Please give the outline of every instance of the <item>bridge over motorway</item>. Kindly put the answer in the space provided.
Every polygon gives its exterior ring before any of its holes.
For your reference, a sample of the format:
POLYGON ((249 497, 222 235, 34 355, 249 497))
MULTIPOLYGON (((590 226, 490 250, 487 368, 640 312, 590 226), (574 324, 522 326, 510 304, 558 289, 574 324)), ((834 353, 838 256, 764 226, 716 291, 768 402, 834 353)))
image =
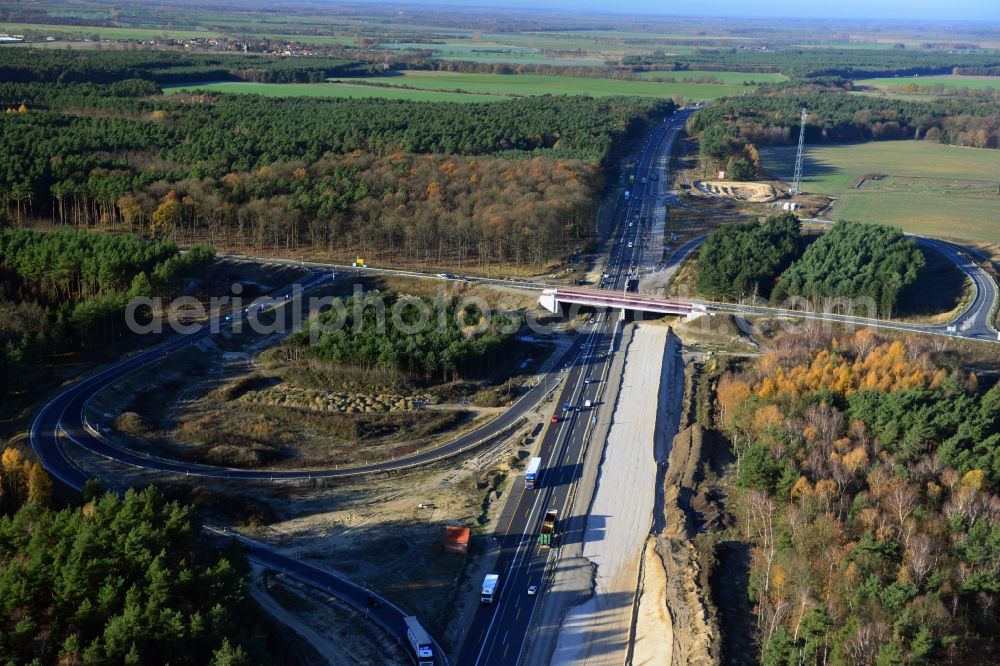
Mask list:
POLYGON ((628 311, 651 312, 659 315, 668 314, 686 316, 691 319, 708 314, 707 306, 682 300, 642 295, 633 293, 574 289, 548 288, 543 290, 539 298, 540 304, 551 312, 559 314, 563 305, 600 308, 607 308, 628 311))

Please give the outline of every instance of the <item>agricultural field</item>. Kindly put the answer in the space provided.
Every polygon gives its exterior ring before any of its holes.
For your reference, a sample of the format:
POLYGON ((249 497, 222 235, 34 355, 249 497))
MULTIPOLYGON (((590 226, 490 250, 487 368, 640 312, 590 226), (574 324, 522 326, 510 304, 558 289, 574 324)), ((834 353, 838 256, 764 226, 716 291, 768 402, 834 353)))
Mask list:
POLYGON ((102 27, 47 24, 15 23, 0 23, 0 33, 21 35, 30 34, 60 35, 78 38, 92 38, 97 37, 103 40, 150 40, 173 39, 177 40, 194 39, 206 39, 220 37, 219 33, 206 30, 180 30, 158 29, 102 27))
POLYGON ((266 39, 293 42, 316 46, 328 46, 335 45, 346 46, 355 44, 357 40, 355 36, 326 34, 322 35, 304 34, 286 34, 260 30, 261 26, 254 26, 255 30, 249 31, 234 29, 233 34, 256 39, 266 39))
POLYGON ((582 77, 526 74, 513 75, 421 71, 405 71, 395 75, 336 80, 328 83, 304 84, 278 84, 235 82, 172 85, 162 87, 166 95, 194 89, 228 93, 259 94, 268 96, 367 97, 429 101, 477 102, 500 100, 510 96, 544 95, 636 96, 669 98, 678 95, 695 100, 708 100, 743 92, 747 88, 741 83, 710 84, 706 83, 664 83, 582 77))
MULTIPOLYGON (((848 145, 808 146, 805 155, 803 185, 806 192, 835 196, 837 200, 827 214, 828 218, 884 223, 900 227, 908 232, 984 242, 1000 242, 1000 151, 965 148, 918 141, 884 141, 848 145)), ((794 168, 795 146, 784 146, 761 149, 762 164, 778 178, 790 181, 794 168)))
POLYGON ((882 89, 894 89, 901 88, 905 89, 910 86, 917 86, 921 88, 939 86, 956 90, 966 88, 976 90, 1000 90, 1000 77, 992 76, 973 76, 944 75, 934 76, 895 77, 858 80, 855 84, 882 89))
POLYGON ((724 84, 741 86, 745 84, 781 83, 787 81, 788 77, 779 73, 753 73, 730 71, 705 71, 690 70, 686 71, 649 71, 638 73, 641 78, 673 78, 678 81, 695 80, 706 78, 712 78, 720 80, 724 84))
POLYGON ((706 84, 692 83, 663 83, 642 81, 534 74, 506 75, 472 73, 407 71, 394 76, 369 77, 357 80, 384 85, 404 86, 426 90, 464 91, 497 95, 535 95, 548 94, 606 96, 639 96, 668 98, 677 95, 696 100, 707 100, 743 92, 747 88, 741 83, 706 84))
POLYGON ((445 52, 436 52, 431 59, 444 61, 453 60, 459 60, 468 62, 487 63, 500 63, 518 65, 537 65, 571 67, 601 67, 605 65, 605 59, 597 57, 587 58, 574 58, 552 57, 530 51, 524 51, 515 56, 506 51, 480 52, 471 55, 458 55, 445 52))
POLYGON ((486 102, 503 100, 504 96, 498 96, 422 90, 341 83, 278 84, 240 82, 214 82, 216 83, 183 84, 163 87, 164 94, 172 94, 195 90, 239 94, 255 94, 274 97, 294 97, 299 96, 345 98, 376 98, 442 102, 486 102))

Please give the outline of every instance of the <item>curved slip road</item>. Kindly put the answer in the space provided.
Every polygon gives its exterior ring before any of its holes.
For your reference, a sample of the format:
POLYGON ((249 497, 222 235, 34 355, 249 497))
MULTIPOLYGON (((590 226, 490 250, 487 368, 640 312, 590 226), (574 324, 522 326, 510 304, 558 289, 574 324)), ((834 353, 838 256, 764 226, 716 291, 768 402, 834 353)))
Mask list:
MULTIPOLYGON (((101 455, 140 467, 185 473, 186 465, 141 457, 130 463, 125 451, 111 447, 83 424, 82 411, 89 397, 104 387, 126 375, 183 348, 190 346, 212 334, 210 326, 206 325, 191 333, 179 335, 151 349, 121 361, 88 377, 64 390, 47 403, 35 418, 30 430, 30 441, 34 452, 48 472, 73 489, 80 491, 89 477, 73 464, 63 448, 60 435, 65 433, 76 443, 101 455)), ((205 531, 218 538, 235 538, 241 543, 251 561, 275 570, 334 597, 352 606, 376 623, 410 652, 404 618, 409 614, 387 599, 327 570, 284 555, 262 543, 225 529, 206 525, 205 531)), ((301 285, 303 292, 327 280, 328 274, 312 274, 301 285)), ((443 649, 435 642, 435 664, 446 666, 448 662, 443 649)), ((294 292, 291 287, 275 294, 277 298, 291 297, 294 292)))
POLYGON ((954 263, 969 279, 973 286, 973 298, 949 324, 927 325, 899 321, 820 312, 811 312, 761 306, 687 299, 691 302, 705 305, 710 311, 727 314, 773 316, 827 321, 913 333, 929 334, 983 341, 1000 342, 1000 333, 992 326, 992 318, 998 304, 998 287, 992 277, 971 259, 965 251, 955 244, 937 239, 919 236, 911 236, 916 243, 940 252, 954 263))
MULTIPOLYGON (((102 437, 87 421, 85 414, 87 403, 98 393, 126 376, 212 335, 211 326, 205 325, 193 332, 177 336, 151 349, 122 360, 67 387, 42 407, 31 427, 30 436, 32 446, 43 465, 66 483, 81 481, 82 474, 67 457, 58 439, 62 433, 73 443, 94 454, 141 469, 175 475, 254 481, 274 481, 345 477, 409 469, 458 455, 502 434, 515 425, 549 393, 557 387, 560 380, 559 368, 565 360, 575 354, 580 344, 579 336, 551 370, 509 408, 488 423, 448 443, 430 450, 395 460, 373 464, 331 469, 305 470, 246 470, 172 460, 149 455, 118 446, 102 437)), ((329 275, 314 274, 300 286, 303 292, 323 282, 329 275)), ((291 292, 289 288, 278 293, 279 298, 291 292)))

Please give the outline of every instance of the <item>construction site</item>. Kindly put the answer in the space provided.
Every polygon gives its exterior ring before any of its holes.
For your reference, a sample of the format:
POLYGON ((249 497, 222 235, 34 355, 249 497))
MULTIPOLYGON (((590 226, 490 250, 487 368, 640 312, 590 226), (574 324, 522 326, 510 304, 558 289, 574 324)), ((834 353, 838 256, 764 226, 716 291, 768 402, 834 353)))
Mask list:
POLYGON ((775 187, 767 183, 732 181, 696 181, 694 185, 693 193, 711 197, 719 197, 752 203, 765 203, 773 201, 778 197, 778 192, 775 187))

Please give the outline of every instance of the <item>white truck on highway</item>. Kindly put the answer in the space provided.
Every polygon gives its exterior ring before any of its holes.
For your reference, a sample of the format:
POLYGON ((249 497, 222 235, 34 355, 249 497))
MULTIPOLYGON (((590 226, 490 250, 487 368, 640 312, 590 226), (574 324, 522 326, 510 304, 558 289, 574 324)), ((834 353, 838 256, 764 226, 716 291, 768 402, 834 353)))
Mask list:
POLYGON ((488 604, 492 604, 494 600, 494 596, 498 587, 499 575, 497 574, 486 574, 482 587, 481 598, 481 603, 488 604))
POLYGON ((525 489, 530 490, 536 488, 540 477, 541 459, 540 457, 531 457, 525 476, 525 489))
POLYGON ((408 616, 403 618, 407 629, 407 636, 416 657, 418 666, 434 666, 433 643, 427 633, 419 622, 415 616, 408 616))

